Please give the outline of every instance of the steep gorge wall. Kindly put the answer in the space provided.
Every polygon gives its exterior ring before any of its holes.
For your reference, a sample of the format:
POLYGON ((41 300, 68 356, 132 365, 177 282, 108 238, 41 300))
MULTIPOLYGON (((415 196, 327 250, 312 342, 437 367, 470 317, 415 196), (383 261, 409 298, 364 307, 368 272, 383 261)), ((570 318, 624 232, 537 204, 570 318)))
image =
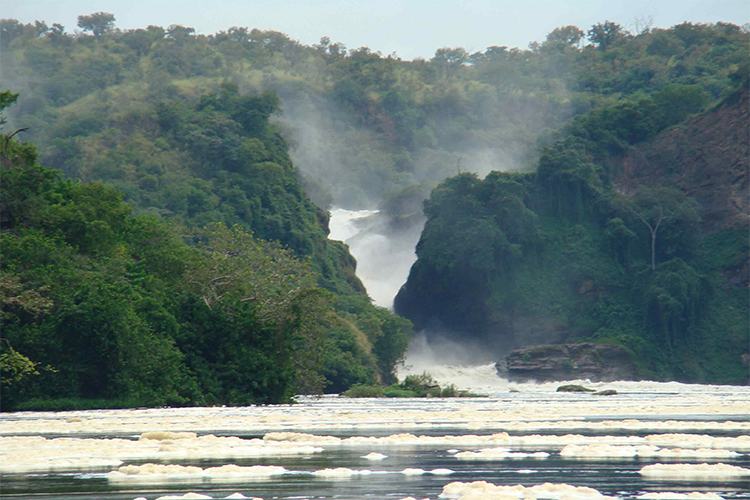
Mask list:
MULTIPOLYGON (((589 342, 615 342, 636 357, 639 377, 715 382, 740 382, 747 379, 748 319, 748 126, 749 92, 744 88, 709 111, 666 130, 651 139, 610 155, 605 163, 611 185, 601 181, 578 188, 582 173, 601 169, 585 158, 552 166, 570 177, 561 176, 549 186, 539 182, 540 174, 492 174, 483 180, 455 177, 435 189, 427 206, 431 213, 417 249, 419 257, 395 302, 396 310, 431 335, 482 345, 499 359, 512 350, 529 346, 589 342), (656 269, 650 269, 650 233, 638 216, 633 194, 640 188, 674 188, 668 196, 688 200, 698 215, 693 226, 681 225, 679 213, 669 213, 659 235, 656 269), (683 252, 680 238, 698 243, 683 252), (597 193, 580 202, 582 189, 597 193), (554 188, 570 196, 561 203, 554 188)), ((656 198, 653 207, 671 201, 656 198)))
POLYGON ((676 187, 695 199, 700 205, 704 233, 711 233, 724 228, 746 226, 750 220, 749 169, 750 130, 748 116, 750 112, 750 90, 744 89, 731 99, 709 112, 700 115, 658 135, 655 139, 633 149, 623 156, 613 160, 613 188, 626 194, 632 192, 640 186, 655 186, 676 187))

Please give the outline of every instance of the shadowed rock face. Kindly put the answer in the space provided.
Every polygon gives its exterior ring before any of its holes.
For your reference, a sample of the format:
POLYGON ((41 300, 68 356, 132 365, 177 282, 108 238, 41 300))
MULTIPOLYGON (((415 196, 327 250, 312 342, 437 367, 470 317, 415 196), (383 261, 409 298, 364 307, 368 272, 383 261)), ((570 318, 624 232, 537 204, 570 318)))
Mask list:
POLYGON ((502 362, 496 365, 501 375, 512 381, 557 381, 579 379, 587 379, 594 381, 636 380, 636 368, 630 354, 621 347, 611 344, 578 343, 578 344, 543 345, 526 347, 514 350, 505 359, 504 367, 502 362))
POLYGON ((660 134, 652 140, 633 149, 621 158, 613 158, 613 187, 619 192, 629 193, 641 186, 662 186, 678 188, 697 200, 700 205, 704 233, 709 234, 726 227, 746 226, 750 220, 750 198, 747 194, 750 183, 748 175, 750 152, 750 130, 748 125, 750 109, 750 91, 743 89, 732 102, 728 102, 711 111, 698 116, 660 134))

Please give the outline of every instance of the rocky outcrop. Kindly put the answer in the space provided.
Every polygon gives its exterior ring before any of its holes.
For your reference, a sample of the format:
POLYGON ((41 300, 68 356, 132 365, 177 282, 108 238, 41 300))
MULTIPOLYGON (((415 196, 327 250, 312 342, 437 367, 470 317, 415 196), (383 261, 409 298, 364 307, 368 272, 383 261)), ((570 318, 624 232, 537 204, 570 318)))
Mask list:
POLYGON ((749 169, 750 130, 748 126, 750 109, 750 91, 745 89, 713 110, 698 116, 660 134, 651 141, 638 146, 622 157, 613 159, 613 187, 618 191, 626 194, 642 186, 661 186, 678 188, 697 200, 702 210, 703 231, 708 234, 727 227, 746 227, 750 218, 750 199, 747 194, 750 187, 749 169))
POLYGON ((501 376, 506 377, 512 381, 557 381, 583 379, 594 381, 636 380, 636 367, 630 354, 625 349, 613 344, 578 343, 577 344, 542 345, 521 348, 513 351, 501 362, 496 365, 501 376))

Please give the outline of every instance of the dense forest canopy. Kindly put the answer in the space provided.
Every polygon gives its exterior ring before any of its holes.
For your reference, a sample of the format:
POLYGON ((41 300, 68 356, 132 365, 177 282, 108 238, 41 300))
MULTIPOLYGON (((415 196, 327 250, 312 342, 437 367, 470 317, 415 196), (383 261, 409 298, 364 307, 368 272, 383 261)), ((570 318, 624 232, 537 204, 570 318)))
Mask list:
MULTIPOLYGON (((15 123, 31 126, 30 136, 40 147, 43 163, 85 180, 103 179, 125 169, 128 177, 114 180, 122 190, 148 175, 160 177, 124 155, 139 156, 160 154, 154 130, 165 125, 153 104, 195 103, 207 92, 217 92, 222 82, 233 82, 242 95, 272 90, 280 96, 284 113, 279 117, 285 137, 293 140, 292 159, 305 176, 305 186, 315 202, 325 209, 331 204, 365 209, 391 199, 390 208, 414 207, 403 199, 425 197, 438 181, 459 171, 534 170, 540 145, 549 145, 551 131, 559 128, 572 116, 624 100, 633 101, 676 84, 674 91, 696 92, 697 101, 673 112, 687 114, 718 98, 731 85, 731 75, 746 61, 747 33, 734 24, 682 24, 669 29, 647 28, 632 34, 613 22, 601 22, 589 29, 567 26, 554 29, 543 42, 533 42, 526 51, 497 45, 472 53, 460 47, 439 49, 430 60, 403 61, 365 47, 349 49, 324 37, 316 46, 301 45, 283 33, 238 27, 211 35, 197 35, 192 28, 178 25, 121 31, 112 24, 77 35, 66 34, 63 27, 3 20, 0 29, 4 86, 24 90, 12 116, 15 123), (119 145, 117 156, 108 145, 119 145)), ((162 158, 157 162, 184 163, 180 158, 162 158)), ((213 134, 223 130, 220 123, 213 123, 213 134)))
MULTIPOLYGON (((635 102, 620 103, 577 116, 561 131, 559 140, 542 150, 537 171, 528 173, 492 172, 482 180, 469 172, 444 180, 432 193, 424 208, 428 219, 417 248, 418 259, 396 300, 396 311, 413 320, 418 328, 445 332, 505 351, 522 345, 590 341, 615 343, 629 350, 642 377, 706 382, 743 383, 747 382, 749 254, 748 153, 750 93, 747 74, 736 77, 737 85, 717 107, 662 134, 656 133, 680 122, 671 86, 635 102), (626 171, 627 162, 635 163, 634 173, 626 171), (686 159, 684 150, 695 150, 695 155, 686 159)), ((694 105, 694 97, 683 96, 687 104, 694 105)))
MULTIPOLYGON (((736 228, 701 236, 701 210, 685 192, 656 188, 617 198, 613 185, 618 159, 693 116, 731 99, 747 80, 749 31, 731 24, 683 24, 667 29, 645 27, 635 34, 608 20, 588 28, 562 26, 525 50, 494 46, 472 53, 460 47, 440 48, 430 60, 406 61, 365 48, 350 49, 325 37, 313 46, 302 45, 283 33, 238 27, 207 36, 180 24, 121 31, 110 13, 80 15, 76 34, 61 25, 0 20, 3 128, 2 161, 2 332, 3 408, 48 407, 50 398, 66 397, 70 407, 95 399, 130 405, 284 402, 296 391, 342 391, 357 383, 391 382, 410 337, 410 322, 370 304, 345 244, 328 240, 328 207, 379 208, 398 221, 421 211, 423 198, 428 220, 412 274, 429 274, 442 321, 470 334, 486 324, 487 311, 550 308, 555 320, 595 338, 619 342, 643 358, 645 374, 734 382, 740 369, 730 362, 726 372, 717 373, 718 354, 704 367, 679 371, 674 367, 698 349, 707 334, 715 345, 740 345, 743 338, 737 326, 748 314, 737 291, 716 285, 717 273, 744 256, 736 228), (614 293, 600 294, 598 301, 566 303, 567 290, 589 280, 614 293), (735 301, 730 316, 715 313, 722 300, 735 301), (706 248, 723 247, 720 258, 706 259, 706 248), (712 336, 717 327, 730 333, 712 336)), ((409 315, 422 327, 426 320, 414 311, 409 315)))
MULTIPOLYGON (((395 365, 402 357, 410 336, 410 323, 370 304, 354 271, 354 262, 342 243, 327 240, 327 216, 309 201, 288 158, 286 146, 267 120, 278 102, 274 93, 241 97, 233 86, 225 86, 220 94, 206 94, 194 107, 169 115, 170 135, 193 134, 194 145, 211 139, 194 137, 203 130, 197 123, 229 123, 233 115, 237 138, 223 146, 226 163, 192 152, 182 156, 196 159, 193 170, 181 171, 156 193, 177 199, 178 206, 164 202, 164 212, 134 214, 132 206, 122 201, 123 193, 101 181, 85 182, 62 179, 60 173, 40 166, 34 145, 18 142, 6 133, 1 159, 2 218, 0 283, 3 317, 1 365, 3 409, 96 406, 280 403, 289 401, 295 392, 343 391, 355 383, 391 382, 395 365), (231 225, 205 216, 202 194, 189 190, 192 182, 209 187, 212 198, 226 197, 221 213, 231 214, 231 225), (180 214, 166 223, 161 216, 172 206, 180 214)), ((7 90, 1 94, 3 107, 12 104, 18 97, 7 90)), ((145 188, 146 197, 156 190, 145 188)))

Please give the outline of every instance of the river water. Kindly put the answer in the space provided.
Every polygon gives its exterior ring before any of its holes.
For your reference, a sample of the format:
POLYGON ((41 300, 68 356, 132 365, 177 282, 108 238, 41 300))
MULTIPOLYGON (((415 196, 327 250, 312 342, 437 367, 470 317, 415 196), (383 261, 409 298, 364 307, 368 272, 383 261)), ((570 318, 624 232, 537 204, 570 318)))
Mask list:
POLYGON ((223 499, 233 494, 267 499, 512 498, 596 499, 608 496, 620 499, 689 497, 694 498, 750 498, 750 387, 692 385, 647 382, 583 383, 595 389, 614 388, 619 394, 611 396, 556 392, 556 384, 513 384, 494 376, 492 364, 473 367, 439 367, 441 381, 482 392, 488 397, 444 399, 349 399, 337 396, 300 397, 297 404, 288 406, 114 410, 0 414, 0 498, 89 499, 155 499, 167 496, 191 498, 190 492, 223 499), (528 489, 502 497, 498 487, 522 485, 528 489), (645 466, 662 463, 668 467, 649 469, 645 466), (479 383, 467 387, 463 382, 473 379, 479 383))
POLYGON ((557 392, 558 384, 511 383, 498 376, 493 364, 449 364, 449 358, 431 359, 425 345, 416 342, 399 376, 428 371, 440 382, 485 395, 477 398, 427 399, 350 399, 338 396, 299 397, 294 405, 246 407, 176 408, 0 414, 0 499, 23 498, 79 500, 99 499, 238 498, 289 499, 521 499, 588 500, 607 499, 750 499, 750 387, 647 382, 579 383, 596 390, 614 389, 615 396, 557 392))

